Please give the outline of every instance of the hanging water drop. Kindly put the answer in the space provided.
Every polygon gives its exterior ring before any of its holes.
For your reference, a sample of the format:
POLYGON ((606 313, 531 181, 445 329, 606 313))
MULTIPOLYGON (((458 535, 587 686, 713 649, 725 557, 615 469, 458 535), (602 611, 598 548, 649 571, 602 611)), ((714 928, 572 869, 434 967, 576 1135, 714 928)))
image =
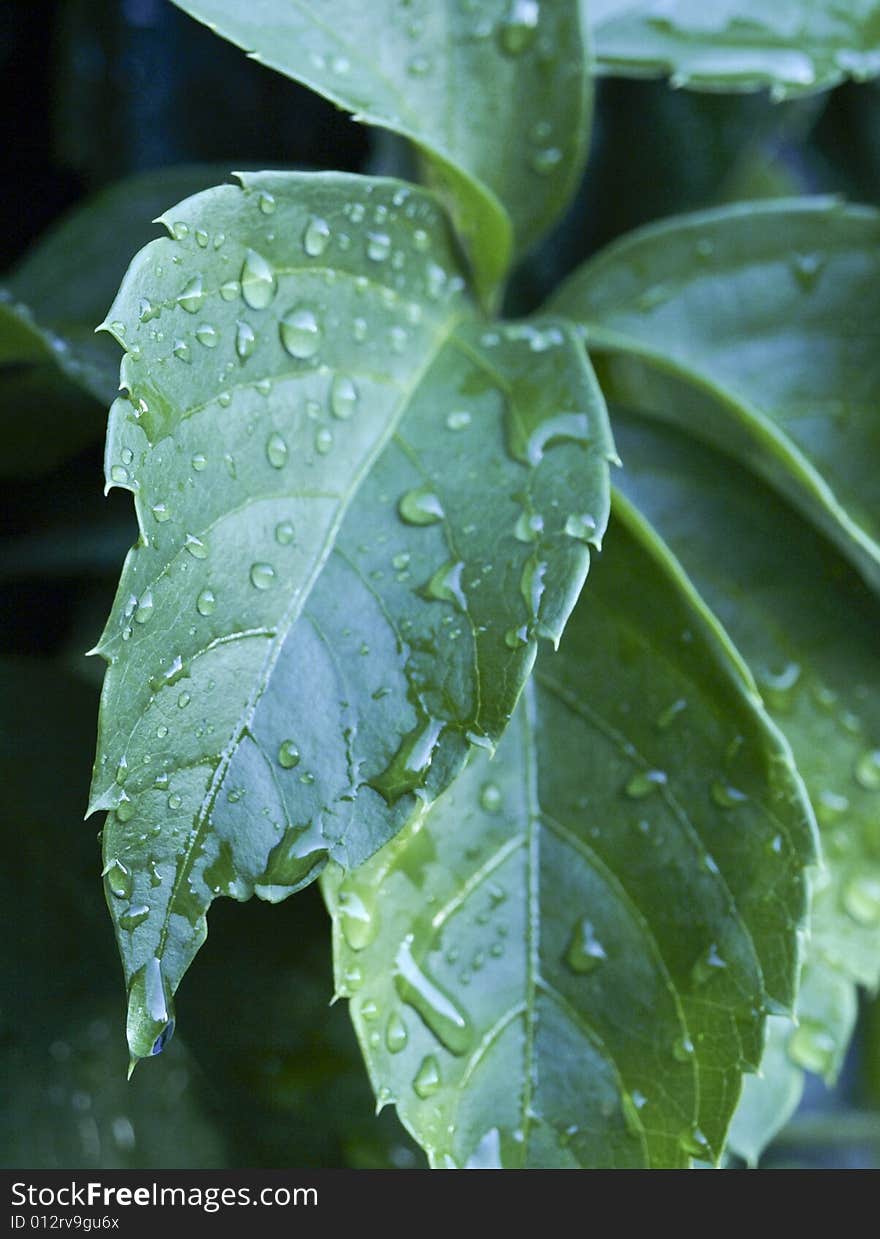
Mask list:
POLYGON ((254 309, 264 309, 272 302, 277 289, 277 282, 274 270, 269 262, 256 251, 249 249, 246 254, 240 276, 241 295, 246 304, 254 309))
POLYGON ((401 945, 395 958, 395 988, 400 998, 415 1010, 429 1030, 452 1054, 461 1055, 466 1053, 472 1041, 473 1031, 468 1019, 452 1000, 422 969, 411 954, 412 935, 408 935, 401 945))
POLYGON ((278 752, 278 763, 285 769, 293 769, 299 765, 301 758, 301 754, 295 743, 292 739, 286 739, 280 744, 278 752))
POLYGON ((286 443, 282 436, 277 432, 273 432, 267 439, 266 448, 266 454, 269 464, 276 469, 281 469, 286 465, 288 458, 288 448, 286 443))
POLYGON ((236 321, 235 347, 237 356, 243 362, 252 354, 256 345, 256 336, 249 323, 242 321, 236 321))
POLYGON ((320 349, 322 338, 322 330, 314 311, 308 307, 301 305, 288 311, 281 320, 279 330, 283 347, 294 359, 307 360, 313 357, 320 349))
POLYGON ((307 224, 303 234, 302 242, 305 253, 310 257, 319 258, 326 250, 331 237, 331 231, 328 222, 321 217, 313 216, 307 224))
POLYGON ((216 606, 216 598, 214 593, 209 587, 201 591, 198 596, 196 602, 196 606, 197 610, 202 616, 206 617, 212 614, 216 606))
POLYGON ((264 562, 257 562, 252 565, 250 571, 250 580, 252 585, 259 590, 268 590, 274 583, 276 578, 276 574, 273 566, 264 562))
POLYGON ((445 514, 440 499, 430 486, 424 486, 419 488, 409 491, 401 497, 398 506, 398 511, 403 520, 410 524, 422 526, 436 523, 443 519, 445 514))
POLYGON ((506 13, 498 27, 498 41, 503 52, 512 57, 519 56, 534 43, 540 19, 540 6, 537 0, 511 0, 506 13))
POLYGON ((408 1035, 405 1023, 397 1012, 393 1012, 389 1017, 385 1032, 385 1043, 389 1052, 393 1054, 400 1053, 405 1047, 408 1041, 408 1035))
POLYGON ((187 313, 196 314, 201 307, 205 299, 203 288, 203 283, 201 275, 196 275, 187 282, 177 297, 177 302, 187 313))
POLYGON ((341 420, 348 420, 356 411, 358 400, 358 391, 353 381, 345 375, 336 375, 331 383, 330 392, 330 408, 332 415, 341 420))
POLYGON ((576 974, 583 975, 591 973, 607 958, 607 953, 596 935, 593 924, 585 917, 581 917, 576 923, 572 931, 565 957, 566 963, 576 974))

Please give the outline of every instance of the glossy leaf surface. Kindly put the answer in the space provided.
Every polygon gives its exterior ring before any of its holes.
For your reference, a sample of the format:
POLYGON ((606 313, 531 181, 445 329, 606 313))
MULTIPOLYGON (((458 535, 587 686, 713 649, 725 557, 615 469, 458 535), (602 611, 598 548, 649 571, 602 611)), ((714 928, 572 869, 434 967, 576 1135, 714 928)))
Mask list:
POLYGON ((170 233, 136 257, 108 320, 126 349, 121 375, 127 392, 112 408, 107 443, 107 481, 132 490, 141 530, 98 648, 107 661, 91 808, 112 810, 104 834, 105 882, 131 991, 128 1042, 137 1056, 155 1051, 171 1021, 171 995, 205 935, 205 911, 217 894, 279 900, 315 877, 330 854, 346 866, 363 861, 451 782, 472 744, 491 746, 506 726, 542 636, 558 641, 607 520, 611 441, 602 400, 573 332, 554 321, 486 327, 467 296, 443 215, 431 196, 398 183, 346 176, 266 173, 195 196, 164 217, 170 233), (379 218, 388 244, 377 245, 373 227, 379 218))
POLYGON ((806 895, 803 865, 813 856, 810 814, 784 742, 762 713, 743 666, 668 554, 622 499, 607 544, 557 654, 542 654, 532 682, 493 760, 481 752, 428 814, 344 880, 329 870, 323 885, 335 918, 337 988, 352 998, 353 1017, 380 1103, 392 1101, 435 1165, 514 1167, 678 1166, 719 1153, 745 1070, 754 1069, 761 1055, 762 1011, 792 1002, 806 895))

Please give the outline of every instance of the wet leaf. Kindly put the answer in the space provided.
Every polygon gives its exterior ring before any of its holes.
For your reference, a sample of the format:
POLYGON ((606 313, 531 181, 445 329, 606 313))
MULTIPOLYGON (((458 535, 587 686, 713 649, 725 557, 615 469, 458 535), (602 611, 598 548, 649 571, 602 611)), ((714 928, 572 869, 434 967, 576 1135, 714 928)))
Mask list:
POLYGON ((431 196, 396 182, 339 175, 265 173, 197 195, 163 216, 170 233, 137 256, 107 320, 126 350, 121 373, 127 393, 111 409, 106 458, 107 483, 132 490, 141 529, 98 649, 107 662, 91 808, 111 810, 104 833, 105 882, 130 990, 129 1044, 139 1057, 161 1048, 172 1019, 171 997, 206 933, 205 912, 217 894, 277 901, 314 879, 328 858, 356 866, 421 811, 455 777, 472 745, 492 746, 505 727, 535 657, 538 636, 558 641, 607 520, 610 441, 602 400, 573 332, 552 320, 487 327, 469 299, 443 215, 431 196), (388 245, 375 243, 378 218, 388 245))
POLYGON ((806 902, 804 865, 813 857, 812 819, 787 746, 761 709, 744 666, 669 554, 621 498, 603 555, 556 654, 542 654, 523 701, 495 756, 477 754, 451 789, 423 818, 345 879, 328 869, 323 888, 334 916, 337 988, 347 995, 379 1102, 395 1102, 403 1121, 438 1167, 676 1167, 719 1154, 745 1071, 760 1061, 764 1013, 792 1003, 806 902))
POLYGON ((684 217, 643 229, 610 247, 575 274, 552 303, 584 324, 590 353, 602 359, 601 377, 607 396, 623 405, 673 422, 745 462, 773 484, 835 542, 875 587, 880 588, 880 487, 875 462, 880 441, 877 407, 880 390, 880 304, 877 260, 880 218, 876 211, 821 198, 741 205, 684 217))
POLYGON ((771 3, 745 0, 584 0, 585 15, 591 23, 598 65, 603 73, 630 76, 669 76, 672 86, 708 90, 754 90, 770 86, 774 99, 782 99, 833 86, 850 77, 860 81, 880 75, 880 4, 873 0, 775 0, 771 3))
POLYGON ((861 581, 826 542, 760 483, 730 462, 672 430, 618 415, 615 424, 626 463, 622 484, 672 546, 702 594, 725 625, 754 672, 766 706, 789 741, 814 806, 827 865, 816 884, 805 978, 797 1003, 798 1029, 786 1020, 772 1042, 764 1079, 748 1082, 746 1115, 734 1127, 741 1151, 752 1160, 785 1118, 805 1068, 832 1081, 840 1068, 854 1022, 856 983, 874 988, 880 980, 880 705, 874 690, 880 669, 877 641, 880 607, 861 581), (775 1065, 779 1040, 787 1046, 788 1066, 783 1073, 775 1065))
POLYGON ((367 6, 354 0, 335 0, 331 15, 315 0, 268 0, 250 7, 235 0, 175 0, 178 6, 246 50, 250 56, 316 90, 363 121, 388 128, 411 139, 425 157, 429 178, 445 196, 474 266, 478 289, 489 299, 515 254, 531 246, 557 219, 577 185, 586 155, 590 95, 579 7, 575 0, 494 0, 467 7, 454 0, 410 6, 387 0, 367 6))

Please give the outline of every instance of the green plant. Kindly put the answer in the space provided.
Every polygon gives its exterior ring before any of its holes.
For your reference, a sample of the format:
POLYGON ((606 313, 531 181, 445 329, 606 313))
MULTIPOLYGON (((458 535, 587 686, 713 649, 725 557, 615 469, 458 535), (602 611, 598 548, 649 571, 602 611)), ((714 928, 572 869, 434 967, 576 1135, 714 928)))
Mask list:
MULTIPOLYGON (((684 1166, 735 1151, 752 1160, 796 1105, 804 1069, 834 1079, 853 1028, 856 984, 877 985, 880 915, 880 720, 875 692, 878 549, 878 212, 827 198, 774 200, 675 218, 623 238, 569 276, 535 315, 500 318, 506 276, 567 208, 586 161, 592 72, 669 73, 677 87, 770 91, 781 99, 880 71, 878 5, 716 3, 547 0, 376 5, 182 0, 178 5, 271 66, 410 141, 419 184, 339 173, 253 172, 185 199, 160 217, 168 232, 138 253, 103 324, 125 351, 106 442, 107 484, 132 491, 140 531, 97 651, 107 660, 91 809, 104 811, 104 878, 128 986, 128 1043, 134 1060, 162 1050, 173 1023, 172 997, 206 934, 206 911, 218 895, 280 901, 319 877, 333 923, 336 989, 351 1009, 379 1106, 391 1101, 435 1166, 684 1166)), ((56 253, 43 252, 45 298, 29 293, 40 327, 13 303, 0 304, 3 357, 59 366, 91 392, 108 392, 107 353, 66 329, 56 253)), ((18 291, 39 289, 39 269, 20 273, 18 291)))

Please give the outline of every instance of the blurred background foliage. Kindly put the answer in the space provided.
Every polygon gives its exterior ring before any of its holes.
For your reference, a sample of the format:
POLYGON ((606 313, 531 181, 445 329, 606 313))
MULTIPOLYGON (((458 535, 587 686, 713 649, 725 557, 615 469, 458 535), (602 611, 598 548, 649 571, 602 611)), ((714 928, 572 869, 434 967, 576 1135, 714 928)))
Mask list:
MULTIPOLYGON (((315 887, 277 907, 221 901, 212 910, 209 940, 179 997, 181 1032, 164 1056, 141 1067, 127 1086, 122 979, 101 890, 97 821, 83 822, 103 663, 85 658, 109 609, 122 558, 136 533, 130 498, 120 489, 102 497, 102 437, 107 405, 66 378, 50 355, 12 364, 0 352, 2 648, 0 652, 0 806, 5 848, 0 1035, 3 1122, 0 1165, 32 1168, 420 1166, 425 1162, 388 1110, 378 1118, 343 1003, 333 1007, 327 918, 315 887)), ((367 132, 318 97, 249 60, 164 0, 5 0, 0 9, 0 81, 6 192, 0 198, 0 270, 14 295, 30 303, 39 320, 90 331, 103 316, 130 257, 156 231, 149 222, 161 209, 239 168, 292 166, 407 173, 407 154, 395 138, 367 132), (58 235, 53 248, 32 250, 67 213, 98 193, 103 212, 58 235)), ((660 83, 609 81, 600 84, 589 170, 572 209, 555 234, 526 262, 508 290, 508 314, 531 310, 571 267, 612 238, 649 220, 736 199, 822 192, 880 205, 880 87, 869 83, 779 105, 763 94, 729 98, 672 91, 660 83)), ((833 1093, 813 1079, 796 1117, 764 1158, 764 1166, 873 1167, 880 1165, 880 1005, 866 1003, 848 1062, 833 1093)), ((100 366, 117 364, 108 340, 94 345, 100 366)))

